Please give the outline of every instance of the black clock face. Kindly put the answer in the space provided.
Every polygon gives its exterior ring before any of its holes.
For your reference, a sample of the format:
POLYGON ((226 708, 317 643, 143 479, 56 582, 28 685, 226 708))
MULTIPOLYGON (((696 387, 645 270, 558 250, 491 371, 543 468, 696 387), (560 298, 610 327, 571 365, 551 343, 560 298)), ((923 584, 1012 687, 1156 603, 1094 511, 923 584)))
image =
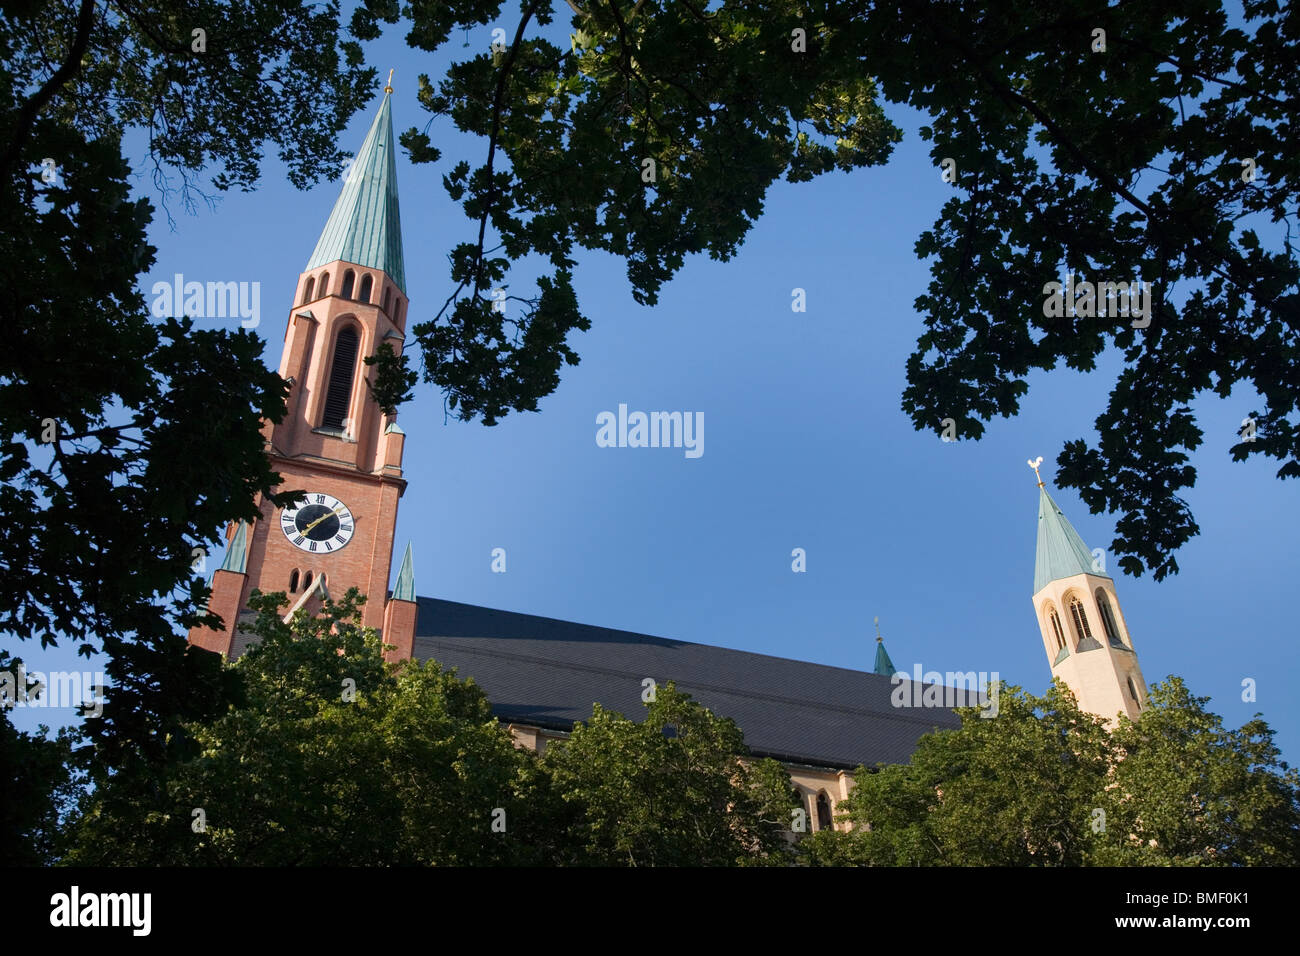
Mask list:
POLYGON ((328 553, 341 549, 351 540, 355 529, 355 522, 350 512, 342 502, 328 494, 310 494, 282 512, 281 523, 283 532, 292 544, 301 550, 313 553, 328 553))

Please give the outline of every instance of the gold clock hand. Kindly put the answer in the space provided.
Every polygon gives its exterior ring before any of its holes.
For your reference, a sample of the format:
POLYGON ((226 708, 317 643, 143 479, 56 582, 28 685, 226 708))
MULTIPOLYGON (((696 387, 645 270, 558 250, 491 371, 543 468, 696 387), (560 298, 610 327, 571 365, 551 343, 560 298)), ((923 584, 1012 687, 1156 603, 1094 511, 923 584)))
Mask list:
POLYGON ((341 517, 337 509, 334 509, 312 522, 308 524, 305 528, 301 529, 301 533, 305 534, 313 529, 322 522, 332 515, 335 516, 341 517))

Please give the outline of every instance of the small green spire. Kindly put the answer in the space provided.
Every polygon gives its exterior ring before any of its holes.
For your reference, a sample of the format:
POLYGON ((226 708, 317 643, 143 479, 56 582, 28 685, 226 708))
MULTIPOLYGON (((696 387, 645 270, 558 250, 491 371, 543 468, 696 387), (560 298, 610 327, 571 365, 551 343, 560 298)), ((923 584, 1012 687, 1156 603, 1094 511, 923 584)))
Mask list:
POLYGON ((395 148, 390 106, 391 88, 386 92, 371 127, 346 176, 343 187, 305 271, 339 260, 384 271, 405 294, 404 264, 396 177, 395 148))
POLYGON ((412 548, 409 542, 402 562, 392 596, 392 600, 416 601, 414 582, 412 548))
POLYGON ((877 634, 876 638, 877 644, 873 673, 883 676, 892 676, 896 673, 896 669, 883 645, 883 640, 879 631, 879 616, 874 619, 877 634))
POLYGON ((242 574, 246 572, 247 547, 247 527, 245 522, 241 520, 238 524, 234 535, 226 551, 221 569, 242 574))

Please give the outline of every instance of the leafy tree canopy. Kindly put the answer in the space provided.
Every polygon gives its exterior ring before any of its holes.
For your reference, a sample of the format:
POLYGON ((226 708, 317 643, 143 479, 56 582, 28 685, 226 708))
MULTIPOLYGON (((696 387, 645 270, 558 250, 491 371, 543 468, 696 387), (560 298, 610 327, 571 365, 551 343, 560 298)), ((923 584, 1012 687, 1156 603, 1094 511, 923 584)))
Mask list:
MULTIPOLYGON (((1245 0, 1241 25, 1231 24, 1220 0, 1111 6, 1080 0, 1052 4, 771 0, 704 4, 688 0, 573 1, 568 49, 553 42, 554 1, 524 0, 493 48, 450 66, 439 83, 421 76, 420 101, 430 114, 486 141, 483 163, 458 162, 443 180, 472 223, 450 258, 454 292, 433 319, 416 325, 427 379, 441 386, 459 415, 492 423, 511 410, 531 410, 558 385, 561 366, 578 362, 566 333, 588 327, 571 278, 575 248, 601 250, 624 258, 634 298, 648 305, 691 253, 729 259, 759 216, 770 185, 886 162, 901 133, 884 115, 882 102, 906 104, 929 117, 920 134, 933 143, 936 188, 953 192, 935 224, 916 239, 916 253, 931 264, 932 282, 915 300, 925 326, 908 364, 903 406, 918 429, 938 430, 951 417, 962 435, 978 439, 990 419, 1017 413, 1034 369, 1095 369, 1103 351, 1114 348, 1123 368, 1096 423, 1099 441, 1070 440, 1058 456, 1060 483, 1077 489, 1092 509, 1120 513, 1113 548, 1127 574, 1177 572, 1174 551, 1199 530, 1179 492, 1195 482, 1188 454, 1204 441, 1189 405, 1202 392, 1227 397, 1238 383, 1259 394, 1242 434, 1212 440, 1238 460, 1262 455, 1280 460, 1279 477, 1300 476, 1300 268, 1289 234, 1300 190, 1300 159, 1289 133, 1300 123, 1300 15, 1275 0, 1245 0), (1063 315, 1047 315, 1047 286, 1069 271, 1077 281, 1150 283, 1150 315, 1063 315), (496 290, 526 282, 529 253, 550 262, 532 294, 516 294, 502 310, 496 290), (951 159, 951 185, 939 180, 942 161, 951 159)), ((354 14, 352 31, 365 38, 400 20, 416 48, 437 50, 455 28, 476 29, 503 17, 499 2, 417 5, 371 0, 354 14)), ((401 136, 416 162, 440 157, 426 126, 401 136)))
POLYGON ((208 196, 199 177, 210 175, 215 189, 253 188, 266 144, 272 141, 299 186, 341 166, 335 136, 368 97, 374 73, 360 69, 358 43, 339 41, 338 7, 256 0, 152 3, 14 0, 0 19, 0 285, 5 289, 0 318, 8 334, 0 374, 0 631, 48 644, 70 637, 84 654, 101 648, 116 656, 133 640, 150 647, 191 622, 204 606, 204 551, 215 529, 236 518, 253 518, 255 496, 272 492, 278 479, 266 461, 259 425, 282 417, 285 384, 259 361, 263 342, 243 328, 197 331, 188 317, 151 318, 136 280, 154 261, 144 236, 153 203, 129 198, 129 168, 120 146, 125 129, 147 130, 155 189, 191 209, 208 196))
POLYGON ((450 865, 543 862, 552 843, 547 822, 531 817, 528 796, 541 778, 530 767, 531 755, 516 749, 479 689, 433 662, 386 665, 377 632, 360 624, 360 599, 355 589, 314 617, 300 610, 287 622, 281 618, 284 594, 254 596, 256 643, 229 668, 241 679, 244 702, 213 719, 192 722, 184 727, 195 743, 193 754, 170 761, 158 778, 119 772, 106 779, 89 798, 68 858, 76 863, 250 865, 450 865))
MULTIPOLYGON (((5 684, 0 700, 0 811, 0 866, 33 865, 47 866, 57 861, 61 842, 60 833, 66 819, 73 813, 83 779, 74 759, 74 732, 65 728, 51 738, 48 726, 40 725, 34 734, 17 730, 9 720, 9 712, 24 692, 37 694, 35 681, 28 680, 25 688, 5 684)), ((0 650, 0 673, 15 682, 18 678, 20 661, 0 650)))
POLYGON ((1056 681, 1042 698, 1003 685, 997 718, 982 719, 978 708, 960 709, 962 728, 925 735, 908 764, 857 770, 855 788, 841 808, 853 827, 849 832, 818 832, 805 845, 812 862, 825 865, 1295 865, 1300 859, 1300 775, 1281 760, 1268 725, 1257 717, 1237 731, 1224 730, 1220 717, 1205 710, 1208 698, 1192 697, 1179 677, 1155 686, 1138 722, 1122 718, 1111 733, 1100 718, 1080 711, 1071 693, 1056 681))
POLYGON ((567 741, 548 744, 541 763, 559 799, 582 810, 573 837, 581 862, 621 866, 723 866, 778 863, 788 858, 791 811, 795 806, 790 777, 775 760, 738 760, 747 754, 742 733, 733 720, 716 716, 670 683, 658 687, 641 723, 595 705, 591 720, 577 724, 567 741))

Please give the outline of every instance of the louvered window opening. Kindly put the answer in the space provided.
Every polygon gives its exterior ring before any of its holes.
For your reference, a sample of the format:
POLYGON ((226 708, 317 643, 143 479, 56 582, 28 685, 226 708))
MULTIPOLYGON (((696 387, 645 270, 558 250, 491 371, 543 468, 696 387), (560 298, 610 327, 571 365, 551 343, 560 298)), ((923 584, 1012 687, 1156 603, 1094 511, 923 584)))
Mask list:
POLYGON ((1058 651, 1065 648, 1066 643, 1062 627, 1057 613, 1054 607, 1049 610, 1049 618, 1053 631, 1054 636, 1058 647, 1058 651))
POLYGON ((1099 587, 1095 593, 1101 616, 1103 628, 1109 643, 1115 647, 1121 648, 1125 647, 1119 635, 1119 630, 1106 592, 1099 587))
POLYGON ((323 427, 342 430, 349 411, 353 377, 357 354, 358 340, 355 330, 345 329, 339 334, 336 344, 328 389, 325 401, 323 427))
POLYGON ((1075 598, 1070 603, 1070 609, 1073 619, 1077 637, 1080 642, 1088 638, 1092 637, 1090 629, 1082 602, 1075 598))

